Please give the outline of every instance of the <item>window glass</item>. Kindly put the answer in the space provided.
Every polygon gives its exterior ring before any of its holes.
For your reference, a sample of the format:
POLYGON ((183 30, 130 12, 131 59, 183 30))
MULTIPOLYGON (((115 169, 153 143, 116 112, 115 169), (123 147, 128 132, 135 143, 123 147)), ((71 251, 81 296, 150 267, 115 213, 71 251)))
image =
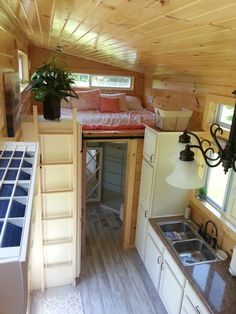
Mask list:
POLYGON ((130 89, 131 87, 132 81, 131 77, 119 76, 111 76, 95 75, 91 75, 91 86, 95 87, 122 88, 126 88, 130 89))
POLYGON ((18 56, 18 75, 20 82, 23 78, 23 63, 22 56, 20 53, 18 56))
POLYGON ((73 77, 75 78, 75 86, 80 87, 90 87, 89 76, 88 74, 77 73, 73 73, 73 77))
POLYGON ((218 104, 217 118, 217 122, 221 125, 225 127, 230 129, 231 123, 232 125, 232 120, 234 109, 234 107, 232 106, 221 104, 219 106, 218 104))
POLYGON ((20 89, 21 91, 26 87, 28 83, 27 82, 29 79, 29 75, 28 60, 28 56, 24 53, 18 50, 18 76, 20 83, 20 89))
POLYGON ((121 76, 101 75, 93 75, 81 73, 73 73, 76 82, 75 85, 77 87, 87 88, 92 87, 102 87, 106 88, 125 89, 132 89, 133 79, 132 77, 126 76, 121 76))
POLYGON ((213 168, 209 167, 208 166, 206 177, 207 200, 214 205, 219 209, 223 209, 224 207, 226 190, 228 186, 229 178, 229 171, 226 175, 224 172, 222 166, 218 166, 213 168))

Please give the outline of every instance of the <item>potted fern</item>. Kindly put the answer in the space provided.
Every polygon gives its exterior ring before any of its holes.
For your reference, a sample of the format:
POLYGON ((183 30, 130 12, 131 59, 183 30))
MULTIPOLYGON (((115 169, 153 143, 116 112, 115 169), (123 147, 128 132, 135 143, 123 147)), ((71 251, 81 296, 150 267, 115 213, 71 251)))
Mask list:
POLYGON ((33 99, 38 102, 43 102, 44 118, 50 120, 60 120, 60 104, 62 99, 68 102, 68 96, 73 97, 78 97, 76 93, 71 86, 75 83, 75 79, 70 71, 66 70, 65 68, 61 67, 56 64, 56 56, 52 56, 47 63, 39 67, 34 74, 33 74, 29 83, 28 90, 31 90, 33 95, 33 99))

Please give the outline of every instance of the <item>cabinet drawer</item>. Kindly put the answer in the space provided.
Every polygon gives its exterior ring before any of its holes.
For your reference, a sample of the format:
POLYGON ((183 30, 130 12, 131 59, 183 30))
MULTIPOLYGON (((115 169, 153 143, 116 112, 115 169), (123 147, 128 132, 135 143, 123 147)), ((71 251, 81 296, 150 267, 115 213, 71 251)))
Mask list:
POLYGON ((148 225, 148 233, 151 237, 161 253, 163 254, 164 250, 164 244, 150 223, 148 225))
POLYGON ((195 313, 204 314, 208 314, 210 313, 206 307, 203 303, 203 302, 197 294, 189 282, 187 281, 185 289, 185 297, 187 296, 192 304, 195 310, 195 313))
POLYGON ((151 164, 155 164, 156 158, 157 139, 157 135, 155 132, 148 128, 145 128, 144 148, 143 152, 144 158, 151 164))
POLYGON ((181 286, 184 287, 185 285, 186 280, 185 277, 180 268, 174 260, 170 253, 166 250, 165 249, 164 257, 165 259, 168 263, 170 267, 174 273, 176 278, 181 286))

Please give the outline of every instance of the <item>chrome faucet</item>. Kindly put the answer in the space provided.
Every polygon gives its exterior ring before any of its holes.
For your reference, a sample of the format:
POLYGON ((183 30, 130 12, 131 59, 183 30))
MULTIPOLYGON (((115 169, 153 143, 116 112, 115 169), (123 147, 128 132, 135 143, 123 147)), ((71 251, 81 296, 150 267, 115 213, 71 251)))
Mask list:
POLYGON ((213 247, 211 248, 216 248, 217 242, 218 232, 216 224, 210 220, 208 220, 205 225, 205 226, 204 230, 202 225, 201 225, 198 232, 206 241, 208 243, 213 247), (211 224, 214 228, 214 237, 213 234, 209 235, 208 236, 207 229, 209 224, 211 224))

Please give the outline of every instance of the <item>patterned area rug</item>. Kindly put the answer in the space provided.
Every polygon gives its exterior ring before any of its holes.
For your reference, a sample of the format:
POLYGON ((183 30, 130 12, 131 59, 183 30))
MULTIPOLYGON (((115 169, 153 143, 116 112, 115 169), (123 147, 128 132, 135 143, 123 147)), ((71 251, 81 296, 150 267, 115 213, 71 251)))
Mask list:
POLYGON ((98 207, 89 207, 87 211, 88 219, 91 222, 100 222, 103 227, 108 227, 114 230, 118 230, 121 226, 122 222, 120 219, 119 215, 109 210, 98 207))
POLYGON ((34 291, 32 297, 31 314, 84 314, 82 302, 79 290, 71 285, 65 285, 65 286, 50 288, 46 289, 44 293, 40 291, 34 291))

